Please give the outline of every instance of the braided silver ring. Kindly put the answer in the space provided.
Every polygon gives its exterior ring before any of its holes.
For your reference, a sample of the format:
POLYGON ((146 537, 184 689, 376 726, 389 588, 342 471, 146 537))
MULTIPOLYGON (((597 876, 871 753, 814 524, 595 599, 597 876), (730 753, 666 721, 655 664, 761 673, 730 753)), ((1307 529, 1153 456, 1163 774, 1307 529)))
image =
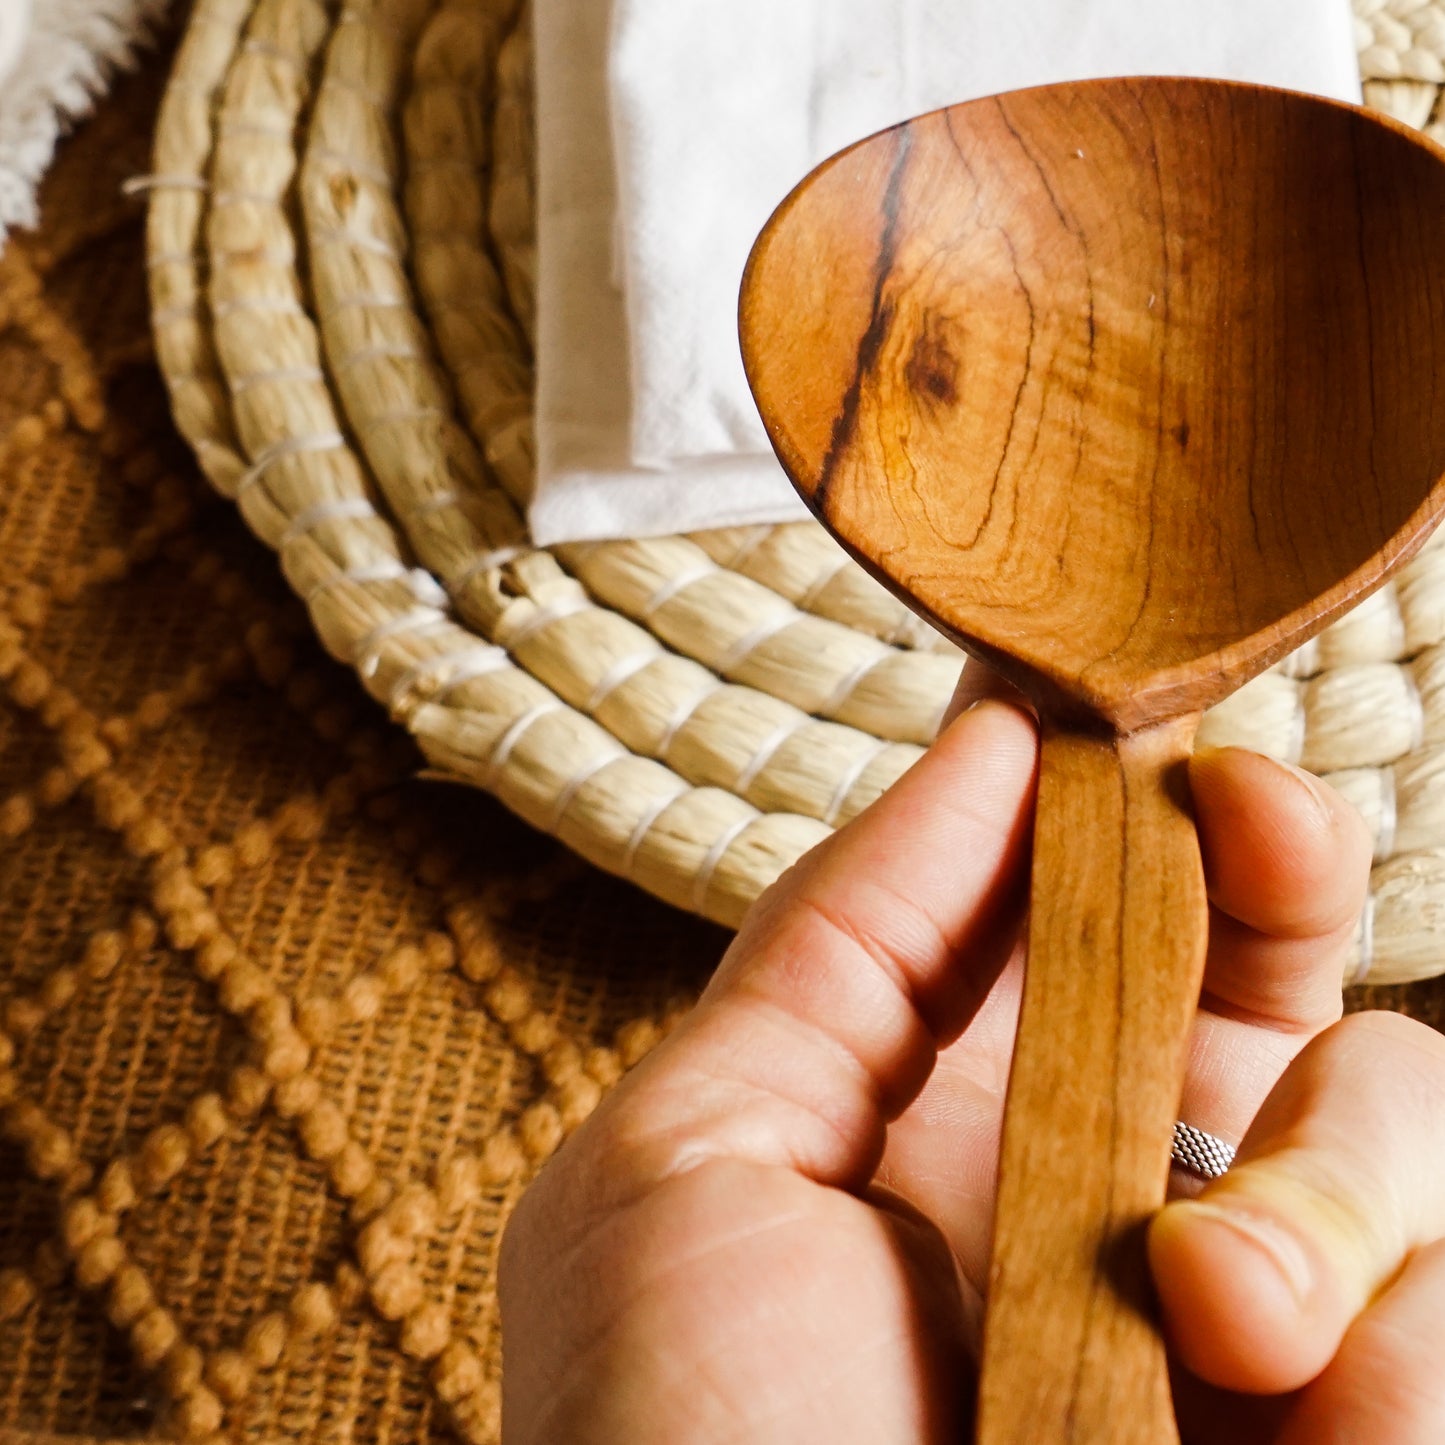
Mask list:
POLYGON ((1235 1148, 1209 1133, 1179 1121, 1174 1124, 1171 1158, 1174 1163, 1186 1171, 1206 1180, 1217 1179, 1227 1172, 1234 1160, 1235 1148))

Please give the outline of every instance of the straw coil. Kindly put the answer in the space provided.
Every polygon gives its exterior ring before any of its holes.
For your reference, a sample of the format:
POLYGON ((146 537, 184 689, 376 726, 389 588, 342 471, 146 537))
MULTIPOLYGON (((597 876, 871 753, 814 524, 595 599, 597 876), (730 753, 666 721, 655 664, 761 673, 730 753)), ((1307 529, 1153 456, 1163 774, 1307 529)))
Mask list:
MULTIPOLYGON (((534 470, 535 177, 528 4, 494 0, 197 0, 160 118, 148 227, 153 327, 177 422, 208 477, 273 549, 325 645, 416 738, 437 773, 483 787, 594 862, 681 906, 730 924, 786 865, 895 781, 932 737, 957 677, 960 655, 845 557, 813 523, 535 549, 523 521, 534 470)), ((1433 543, 1384 590, 1205 718, 1203 742, 1251 746, 1324 774, 1363 812, 1377 842, 1371 903, 1356 938, 1346 981, 1390 982, 1445 971, 1445 545, 1433 543)), ((1435 6, 1355 0, 1367 100, 1416 125, 1437 124, 1445 35, 1435 6)))

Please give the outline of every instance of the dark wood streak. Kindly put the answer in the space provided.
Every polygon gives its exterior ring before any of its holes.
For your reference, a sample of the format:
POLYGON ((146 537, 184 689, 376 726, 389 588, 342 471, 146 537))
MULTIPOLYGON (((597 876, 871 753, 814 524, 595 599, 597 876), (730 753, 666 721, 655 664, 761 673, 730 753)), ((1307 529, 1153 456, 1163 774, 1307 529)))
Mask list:
POLYGON ((840 459, 846 454, 855 436, 864 381, 873 371, 892 322, 892 308, 883 298, 893 272, 901 214, 902 188, 913 143, 911 131, 902 128, 890 133, 895 152, 881 206, 884 223, 878 246, 873 279, 873 299, 870 323, 858 345, 852 380, 836 415, 830 448, 825 458, 814 494, 816 508, 826 510, 829 487, 840 459))
POLYGON ((1413 555, 1445 508, 1445 413, 1430 404, 1445 366, 1445 293, 1430 265, 1445 224, 1445 153, 1396 124, 1329 101, 1220 82, 1134 79, 1045 88, 955 107, 864 143, 821 167, 783 205, 753 252, 740 309, 747 372, 780 458, 800 492, 850 553, 927 618, 1028 693, 1043 731, 1024 995, 1005 1120, 979 1398, 979 1445, 1165 1445, 1178 1439, 1142 1249, 1142 1226, 1161 1201, 1169 1139, 1202 972, 1208 912, 1193 821, 1179 784, 1200 712, 1333 620, 1413 555), (1366 330, 1354 348, 1322 345, 1309 309, 1326 296, 1345 336, 1366 330), (1353 458, 1361 473, 1337 499, 1319 492, 1353 458), (1341 224, 1356 212, 1388 213, 1389 225, 1341 224), (809 278, 809 314, 794 318, 800 275, 809 278))

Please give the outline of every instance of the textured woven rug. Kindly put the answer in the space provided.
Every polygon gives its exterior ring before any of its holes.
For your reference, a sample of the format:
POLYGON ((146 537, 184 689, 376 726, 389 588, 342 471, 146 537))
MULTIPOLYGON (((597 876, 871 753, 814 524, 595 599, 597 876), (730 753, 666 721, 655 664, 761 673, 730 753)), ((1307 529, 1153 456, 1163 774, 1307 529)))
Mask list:
POLYGON ((496 1244, 508 1210, 537 1168, 708 973, 726 935, 584 867, 480 793, 412 780, 414 748, 317 646, 268 555, 203 484, 171 429, 145 326, 141 208, 119 197, 120 180, 145 168, 163 62, 127 84, 65 148, 44 193, 41 231, 14 239, 0 266, 0 1035, 0 1438, 143 1438, 163 1430, 235 1440, 495 1440, 499 1345, 492 1283, 496 1244))
MULTIPOLYGON (((163 63, 127 84, 66 147, 42 197, 42 226, 0 257, 0 886, 0 1442, 185 1438, 248 1441, 495 1441, 500 1353, 493 1286, 496 1244, 511 1205, 560 1140, 664 1030, 716 962, 726 935, 576 863, 481 794, 417 781, 412 743, 385 725, 352 676, 326 660, 266 552, 203 483, 171 429, 148 345, 139 210, 119 197, 120 180, 145 169, 163 63)), ((1424 984, 1355 997, 1445 1021, 1445 987, 1424 984)))

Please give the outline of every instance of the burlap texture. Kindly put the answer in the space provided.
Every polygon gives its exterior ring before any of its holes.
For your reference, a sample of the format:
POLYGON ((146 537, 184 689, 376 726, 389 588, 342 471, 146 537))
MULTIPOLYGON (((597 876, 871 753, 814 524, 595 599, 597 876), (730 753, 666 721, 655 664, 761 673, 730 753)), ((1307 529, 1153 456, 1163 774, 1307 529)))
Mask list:
MULTIPOLYGON (((557 1144, 695 992, 727 941, 722 933, 572 862, 481 794, 415 780, 416 753, 313 641, 266 554, 204 485, 172 432, 146 339, 140 209, 118 195, 121 178, 144 170, 163 63, 154 63, 68 145, 43 197, 43 228, 0 258, 0 1108, 0 1440, 132 1440, 163 1432, 246 1441, 496 1439, 500 1349, 493 1284, 496 1247, 509 1208, 557 1144)), ((1358 998, 1441 1020, 1441 987, 1425 984, 1358 998)))

